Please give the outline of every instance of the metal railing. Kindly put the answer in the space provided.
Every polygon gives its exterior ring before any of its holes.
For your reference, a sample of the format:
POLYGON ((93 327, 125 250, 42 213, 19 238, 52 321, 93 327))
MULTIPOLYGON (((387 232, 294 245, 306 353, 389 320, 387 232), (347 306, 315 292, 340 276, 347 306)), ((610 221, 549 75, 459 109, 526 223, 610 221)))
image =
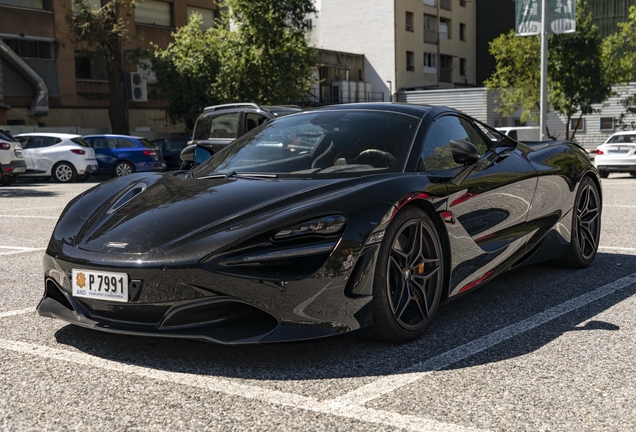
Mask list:
POLYGON ((336 104, 365 102, 384 102, 384 92, 371 92, 355 91, 337 90, 334 88, 322 87, 320 93, 322 94, 317 94, 313 91, 308 92, 306 100, 309 104, 314 105, 336 104))

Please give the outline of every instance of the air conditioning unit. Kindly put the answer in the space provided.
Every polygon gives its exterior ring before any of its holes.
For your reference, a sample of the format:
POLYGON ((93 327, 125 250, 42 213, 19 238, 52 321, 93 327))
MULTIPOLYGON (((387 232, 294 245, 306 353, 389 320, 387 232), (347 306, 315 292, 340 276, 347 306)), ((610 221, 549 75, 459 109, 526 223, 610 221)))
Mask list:
POLYGON ((133 102, 148 102, 147 88, 147 84, 146 80, 139 72, 133 72, 129 74, 129 82, 130 96, 129 100, 133 102))

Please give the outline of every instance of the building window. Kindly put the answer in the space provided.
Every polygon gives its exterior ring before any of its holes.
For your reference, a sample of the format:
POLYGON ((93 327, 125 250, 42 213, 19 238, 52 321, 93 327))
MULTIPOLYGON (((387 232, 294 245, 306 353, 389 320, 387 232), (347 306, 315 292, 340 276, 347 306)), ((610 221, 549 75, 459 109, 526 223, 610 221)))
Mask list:
POLYGON ((459 37, 461 41, 466 41, 466 24, 462 23, 460 23, 459 28, 459 37))
POLYGON ((440 0, 440 8, 445 10, 452 11, 452 1, 450 0, 440 0))
POLYGON ((97 53, 79 52, 75 52, 75 66, 76 80, 108 81, 109 79, 106 70, 106 58, 101 54, 97 53))
POLYGON ((437 25, 436 27, 437 18, 435 15, 424 14, 424 42, 426 43, 437 44, 437 25))
POLYGON ((612 131, 615 129, 614 118, 612 117, 601 117, 600 120, 600 130, 603 131, 612 131))
POLYGON ((440 81, 445 82, 452 82, 452 56, 444 55, 440 55, 440 81))
POLYGON ((52 42, 17 39, 4 39, 4 41, 16 54, 22 58, 52 59, 54 59, 54 46, 52 42))
POLYGON ((431 74, 436 74, 437 72, 436 61, 436 54, 434 53, 426 53, 425 51, 424 56, 424 73, 431 74))
POLYGON ((3 5, 19 7, 33 9, 37 9, 51 11, 53 10, 52 5, 52 0, 0 0, 0 5, 3 5))
POLYGON ((406 11, 406 31, 412 32, 414 31, 414 27, 413 23, 414 19, 414 14, 411 12, 406 11))
POLYGON ((414 53, 410 51, 407 51, 406 54, 406 67, 407 71, 414 71, 414 53))
POLYGON ((423 4, 429 6, 436 6, 436 0, 423 0, 423 4))
POLYGON ((135 12, 135 22, 139 24, 146 24, 170 27, 172 24, 172 18, 171 3, 152 0, 144 0, 146 1, 136 3, 135 12))
POLYGON ((442 39, 451 39, 450 28, 451 30, 451 20, 444 18, 440 18, 439 31, 439 38, 442 39))
POLYGON ((570 131, 578 130, 580 131, 584 131, 585 129, 585 119, 583 118, 571 118, 570 121, 570 131))
POLYGON ((459 0, 459 5, 462 7, 466 7, 467 0, 459 0))
POLYGON ((202 23, 200 29, 204 31, 214 26, 214 21, 215 15, 213 10, 206 9, 189 6, 187 7, 188 21, 189 21, 192 14, 195 13, 199 13, 202 17, 202 23))
POLYGON ((459 67, 459 72, 460 76, 465 77, 466 75, 466 59, 464 58, 460 58, 459 67))

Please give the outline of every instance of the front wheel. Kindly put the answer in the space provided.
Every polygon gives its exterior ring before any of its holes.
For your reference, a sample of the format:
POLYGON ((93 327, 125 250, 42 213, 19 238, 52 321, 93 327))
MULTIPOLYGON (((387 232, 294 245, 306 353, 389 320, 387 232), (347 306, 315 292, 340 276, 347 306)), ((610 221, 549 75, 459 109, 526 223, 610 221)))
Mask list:
POLYGON ((131 174, 134 172, 134 168, 130 163, 123 161, 125 162, 119 162, 119 163, 115 165, 113 172, 113 177, 119 177, 131 174))
POLYGON ((594 181, 589 177, 585 177, 579 185, 573 209, 572 236, 570 245, 565 255, 559 262, 567 267, 578 268, 585 268, 590 266, 594 261, 598 248, 601 226, 601 213, 602 207, 601 198, 597 187, 594 181))
POLYGON ((396 343, 408 342, 419 338, 430 324, 437 310, 441 297, 443 282, 443 254, 440 240, 434 224, 427 214, 418 209, 408 209, 398 214, 386 230, 376 266, 373 289, 374 301, 374 323, 370 334, 381 341, 396 343))
POLYGON ((73 166, 66 162, 60 162, 53 167, 52 172, 52 177, 54 181, 62 183, 66 183, 70 182, 74 180, 76 176, 76 172, 73 166))

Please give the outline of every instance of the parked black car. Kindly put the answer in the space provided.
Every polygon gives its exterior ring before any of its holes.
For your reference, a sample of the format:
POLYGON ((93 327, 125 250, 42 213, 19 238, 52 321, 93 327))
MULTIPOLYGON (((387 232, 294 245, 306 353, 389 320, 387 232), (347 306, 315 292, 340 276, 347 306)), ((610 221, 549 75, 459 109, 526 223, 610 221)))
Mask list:
POLYGON ((167 165, 167 170, 176 170, 180 169, 182 162, 180 156, 181 152, 188 144, 189 140, 184 138, 170 138, 166 139, 157 139, 150 141, 153 145, 162 150, 164 159, 167 165))
MULTIPOLYGON (((45 290, 37 312, 88 328, 117 333, 200 339, 225 343, 257 343, 319 338, 364 329, 382 341, 405 342, 422 336, 441 304, 483 285, 510 269, 547 260, 577 268, 590 267, 597 253, 601 224, 602 200, 599 175, 582 148, 568 140, 529 144, 518 142, 455 110, 439 107, 381 103, 334 106, 290 115, 247 133, 188 173, 137 173, 105 182, 70 201, 57 223, 43 259, 45 290)), ((538 268, 549 278, 549 268, 538 268)))

